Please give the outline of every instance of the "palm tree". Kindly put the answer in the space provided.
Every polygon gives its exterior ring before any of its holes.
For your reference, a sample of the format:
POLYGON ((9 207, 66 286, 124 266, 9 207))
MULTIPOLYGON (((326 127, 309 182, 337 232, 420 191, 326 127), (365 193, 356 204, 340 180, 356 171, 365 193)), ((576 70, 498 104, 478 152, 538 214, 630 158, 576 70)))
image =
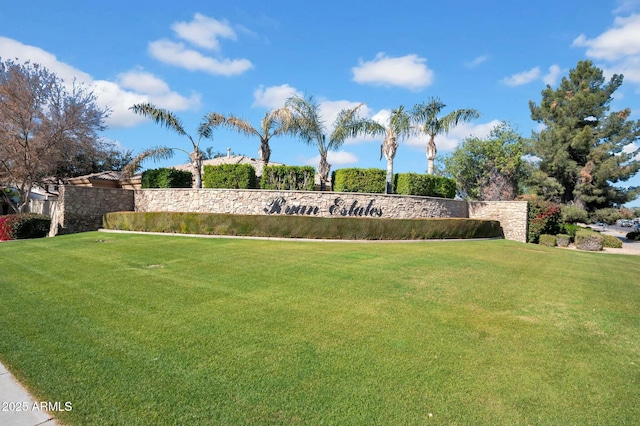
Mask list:
POLYGON ((156 161, 171 158, 176 150, 184 152, 189 156, 193 168, 195 179, 195 188, 202 188, 202 169, 203 153, 200 148, 200 143, 203 138, 212 138, 214 128, 225 121, 224 116, 216 113, 211 113, 204 117, 197 130, 198 137, 197 141, 185 131, 180 119, 173 113, 167 110, 159 108, 150 103, 134 104, 130 109, 135 113, 151 119, 162 126, 179 134, 179 135, 188 137, 192 145, 193 150, 190 152, 181 148, 159 147, 155 147, 144 151, 132 160, 123 170, 124 174, 132 174, 139 166, 142 161, 148 158, 152 158, 156 161))
POLYGON ((259 157, 265 167, 270 160, 271 150, 269 144, 271 138, 286 133, 289 116, 284 109, 277 109, 266 113, 261 122, 259 129, 254 127, 246 120, 234 115, 227 116, 225 120, 222 124, 248 136, 257 136, 261 143, 258 151, 259 157))
POLYGON ((385 126, 381 126, 383 130, 385 137, 381 145, 381 152, 380 159, 384 155, 387 161, 386 193, 389 194, 393 192, 393 163, 399 143, 400 139, 408 137, 412 130, 409 114, 405 113, 404 106, 400 106, 391 112, 388 122, 385 126))
POLYGON ((341 110, 333 124, 333 130, 330 135, 328 142, 326 137, 327 129, 325 124, 320 115, 320 105, 310 96, 306 98, 295 96, 288 99, 285 104, 285 108, 290 112, 291 116, 287 126, 287 132, 300 136, 308 145, 315 145, 318 149, 320 156, 318 171, 320 179, 321 190, 324 190, 329 179, 330 165, 327 161, 328 152, 339 148, 347 138, 356 136, 360 134, 376 134, 381 133, 379 124, 370 119, 359 117, 358 110, 365 105, 361 103, 353 108, 341 110))
POLYGON ((439 98, 432 98, 426 103, 415 105, 411 113, 412 119, 417 125, 421 126, 423 130, 429 137, 426 150, 426 154, 428 161, 428 173, 433 175, 434 167, 434 162, 437 151, 435 141, 435 136, 447 133, 461 122, 467 122, 480 116, 479 112, 474 109, 460 109, 453 111, 442 117, 438 117, 438 115, 446 105, 441 102, 439 98))

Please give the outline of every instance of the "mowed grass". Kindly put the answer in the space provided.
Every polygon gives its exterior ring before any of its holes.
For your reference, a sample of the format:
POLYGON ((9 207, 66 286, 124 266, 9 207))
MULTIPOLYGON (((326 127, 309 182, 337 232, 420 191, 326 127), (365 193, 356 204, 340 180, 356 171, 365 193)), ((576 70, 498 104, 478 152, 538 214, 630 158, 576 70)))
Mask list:
POLYGON ((76 425, 252 424, 406 425, 418 424, 601 425, 638 424, 640 413, 640 257, 562 250, 501 240, 404 243, 338 243, 197 238, 89 232, 82 234, 0 244, 0 359, 40 401, 71 401, 73 410, 54 413, 61 423, 76 425))

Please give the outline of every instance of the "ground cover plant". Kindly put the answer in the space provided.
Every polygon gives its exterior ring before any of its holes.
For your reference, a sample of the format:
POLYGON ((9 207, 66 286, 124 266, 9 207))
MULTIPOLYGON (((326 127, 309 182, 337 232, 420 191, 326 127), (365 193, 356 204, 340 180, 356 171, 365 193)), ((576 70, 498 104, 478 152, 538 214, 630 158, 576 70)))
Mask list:
POLYGON ((401 243, 367 243, 279 241, 138 235, 93 232, 43 239, 1 243, 0 308, 0 359, 40 401, 72 401, 73 410, 55 413, 59 420, 70 425, 173 424, 578 424, 634 424, 640 415, 640 288, 636 279, 640 260, 635 256, 568 251, 504 240, 401 243))

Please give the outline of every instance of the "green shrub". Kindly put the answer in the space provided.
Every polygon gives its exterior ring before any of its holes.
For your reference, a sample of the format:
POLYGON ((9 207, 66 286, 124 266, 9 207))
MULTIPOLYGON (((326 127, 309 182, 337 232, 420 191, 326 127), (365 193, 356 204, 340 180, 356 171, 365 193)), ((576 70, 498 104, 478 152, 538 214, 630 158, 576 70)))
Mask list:
POLYGON ((627 233, 626 238, 627 240, 634 241, 640 241, 640 232, 636 231, 632 231, 632 232, 627 233))
POLYGON ((589 217, 588 213, 584 210, 574 205, 561 205, 562 221, 567 224, 584 223, 589 223, 589 217))
POLYGON ((577 230, 582 228, 577 225, 568 223, 564 223, 560 225, 560 228, 561 232, 570 236, 572 240, 575 236, 577 230))
POLYGON ((567 234, 558 234, 556 237, 556 243, 558 247, 568 247, 571 241, 571 236, 567 234))
POLYGON ((557 237, 553 235, 543 234, 539 236, 539 245, 542 245, 551 247, 555 247, 557 244, 557 237))
POLYGON ((528 242, 533 243, 537 243, 541 234, 547 234, 554 235, 558 234, 560 230, 561 212, 559 205, 539 199, 533 198, 528 201, 528 242))
POLYGON ((622 248, 622 241, 618 238, 612 235, 604 234, 602 234, 604 238, 604 247, 611 248, 622 248))
POLYGON ((51 223, 51 218, 45 215, 30 213, 22 213, 20 214, 6 215, 0 217, 0 241, 21 239, 40 238, 48 236, 51 223))
POLYGON ((243 215, 200 213, 144 212, 115 212, 106 214, 103 219, 103 228, 133 231, 223 235, 235 235, 269 237, 328 239, 377 240, 456 239, 502 237, 502 232, 498 221, 457 218, 437 219, 388 219, 340 218, 276 215, 243 215))
POLYGON ((332 173, 332 190, 339 192, 377 193, 386 193, 386 171, 381 169, 373 168, 368 169, 356 168, 345 168, 337 170, 332 173))
POLYGON ((263 170, 260 183, 260 188, 272 190, 304 190, 309 191, 314 190, 315 172, 315 168, 311 166, 266 166, 263 170))
POLYGON ((256 188, 256 176, 254 167, 249 164, 222 164, 217 166, 208 165, 204 166, 203 181, 203 187, 208 188, 246 189, 256 188))
POLYGON ((395 193, 405 195, 428 196, 446 198, 454 198, 456 193, 456 183, 454 179, 426 174, 408 173, 403 173, 394 175, 394 181, 395 193))
POLYGON ((576 232, 575 241, 575 245, 577 249, 591 251, 599 251, 603 249, 605 237, 599 233, 589 230, 585 229, 581 229, 576 232))
POLYGON ((191 188, 192 186, 193 176, 191 172, 169 168, 159 168, 157 169, 153 169, 147 170, 142 173, 141 182, 142 188, 191 188))

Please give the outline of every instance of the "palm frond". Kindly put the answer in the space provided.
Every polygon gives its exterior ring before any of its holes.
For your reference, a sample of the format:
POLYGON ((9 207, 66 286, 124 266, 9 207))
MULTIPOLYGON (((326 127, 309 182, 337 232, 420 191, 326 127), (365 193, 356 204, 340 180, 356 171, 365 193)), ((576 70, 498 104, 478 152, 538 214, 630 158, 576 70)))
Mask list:
POLYGON ((324 122, 321 117, 319 110, 319 104, 310 96, 306 99, 299 96, 288 98, 284 106, 291 111, 291 120, 288 127, 289 133, 294 134, 300 137, 307 143, 311 145, 320 145, 324 143, 322 138, 326 130, 324 122))
POLYGON ((135 113, 144 117, 152 119, 156 123, 181 135, 188 135, 184 129, 181 120, 176 115, 169 111, 158 107, 150 103, 139 103, 141 104, 136 104, 129 108, 131 110, 135 113))
MULTIPOLYGON (((273 132, 273 136, 281 135, 288 133, 292 125, 293 119, 292 111, 285 107, 272 110, 268 114, 268 120, 273 123, 271 125, 273 132)), ((263 119, 263 131, 266 124, 267 117, 265 115, 265 119, 263 119)))
POLYGON ((169 159, 173 157, 175 148, 163 147, 153 147, 142 152, 137 156, 132 159, 123 169, 123 176, 128 177, 132 176, 140 167, 142 162, 150 158, 157 162, 158 161, 169 159))
POLYGON ((478 111, 473 109, 460 109, 453 111, 440 119, 441 132, 448 132, 452 128, 456 126, 462 122, 467 122, 474 119, 478 118, 480 115, 478 111))
POLYGON ((201 122, 198 127, 198 134, 200 138, 205 138, 210 139, 213 133, 213 129, 217 127, 226 123, 227 118, 223 115, 218 113, 213 112, 206 115, 201 122))
POLYGON ((259 131, 247 120, 240 117, 239 116, 229 115, 224 123, 225 127, 232 129, 247 136, 252 136, 256 135, 259 137, 261 136, 259 131))
POLYGON ((389 123, 388 127, 391 132, 395 137, 402 138, 408 137, 411 133, 412 129, 411 123, 409 115, 408 115, 402 105, 392 111, 389 119, 389 123))
POLYGON ((382 135, 386 133, 385 127, 379 123, 371 119, 359 116, 359 110, 366 104, 362 103, 353 108, 344 109, 339 113, 334 123, 334 131, 332 132, 329 144, 330 149, 335 149, 341 146, 347 138, 355 137, 363 134, 378 135, 382 135))

